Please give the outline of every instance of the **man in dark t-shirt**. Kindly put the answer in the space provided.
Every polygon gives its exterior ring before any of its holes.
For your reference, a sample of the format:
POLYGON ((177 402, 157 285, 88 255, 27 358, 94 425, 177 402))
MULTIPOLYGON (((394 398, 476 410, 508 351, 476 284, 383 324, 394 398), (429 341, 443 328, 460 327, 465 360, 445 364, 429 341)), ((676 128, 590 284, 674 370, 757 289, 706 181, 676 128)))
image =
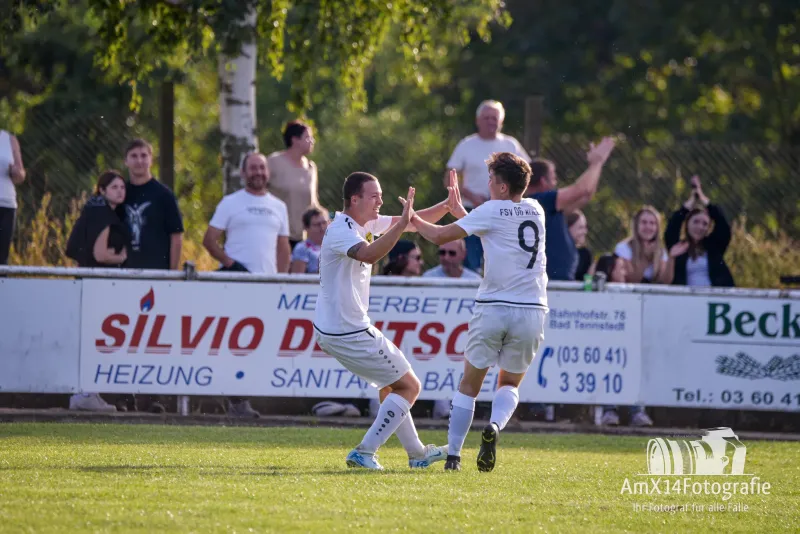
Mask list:
POLYGON ((172 191, 153 177, 150 171, 152 163, 152 148, 146 141, 137 138, 128 145, 125 157, 125 164, 128 168, 130 179, 126 186, 125 217, 131 233, 131 250, 125 267, 147 269, 179 269, 182 245, 183 222, 176 198, 172 191))
POLYGON ((545 212, 546 245, 547 255, 547 274, 549 280, 574 281, 578 260, 577 248, 568 230, 565 214, 581 208, 589 202, 596 192, 602 168, 613 150, 616 142, 611 138, 605 136, 598 145, 592 144, 587 154, 588 168, 575 183, 557 190, 557 178, 555 166, 552 161, 541 159, 534 160, 531 164, 532 171, 531 180, 525 195, 539 201, 545 212))

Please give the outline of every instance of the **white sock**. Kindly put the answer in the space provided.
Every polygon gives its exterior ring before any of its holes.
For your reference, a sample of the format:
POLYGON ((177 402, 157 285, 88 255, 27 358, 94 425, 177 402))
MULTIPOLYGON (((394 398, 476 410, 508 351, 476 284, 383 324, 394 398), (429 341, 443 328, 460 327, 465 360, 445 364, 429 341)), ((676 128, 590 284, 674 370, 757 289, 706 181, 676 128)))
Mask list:
POLYGON ((390 393, 381 405, 375 421, 365 435, 362 441, 356 448, 359 452, 364 452, 368 454, 374 454, 380 446, 384 444, 398 428, 410 415, 410 410, 411 406, 406 399, 395 393, 390 393))
POLYGON ((424 446, 419 437, 411 415, 409 412, 407 416, 402 422, 397 429, 395 433, 402 445, 408 454, 409 458, 418 458, 423 456, 424 452, 424 446))
POLYGON ((475 405, 476 399, 456 391, 451 402, 452 406, 450 416, 448 432, 448 455, 460 456, 463 445, 471 426, 475 409, 475 405))
POLYGON ((518 388, 511 386, 503 386, 496 391, 493 400, 490 422, 496 424, 499 430, 503 430, 519 404, 519 395, 518 388))

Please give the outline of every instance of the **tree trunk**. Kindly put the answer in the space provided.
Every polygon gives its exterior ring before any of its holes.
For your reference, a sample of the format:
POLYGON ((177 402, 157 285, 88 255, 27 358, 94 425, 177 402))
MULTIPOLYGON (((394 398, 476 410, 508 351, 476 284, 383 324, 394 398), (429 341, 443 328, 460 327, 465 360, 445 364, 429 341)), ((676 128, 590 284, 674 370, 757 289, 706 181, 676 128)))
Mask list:
MULTIPOLYGON (((231 194, 242 187, 241 162, 247 153, 257 150, 255 100, 255 82, 257 51, 255 39, 251 39, 241 45, 240 53, 237 57, 221 56, 218 65, 220 89, 220 127, 223 138, 221 148, 223 176, 223 194, 231 194)), ((252 7, 243 22, 243 27, 237 29, 255 37, 256 11, 252 7)))

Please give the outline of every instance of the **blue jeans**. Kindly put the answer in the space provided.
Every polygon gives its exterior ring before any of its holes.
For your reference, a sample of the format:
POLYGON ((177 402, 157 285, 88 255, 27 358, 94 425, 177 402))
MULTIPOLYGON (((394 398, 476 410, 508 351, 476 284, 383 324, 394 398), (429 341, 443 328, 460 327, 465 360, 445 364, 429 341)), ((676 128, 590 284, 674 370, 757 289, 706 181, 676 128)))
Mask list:
POLYGON ((470 235, 465 238, 466 252, 466 256, 463 265, 467 268, 480 273, 483 259, 483 248, 479 237, 475 235, 470 235))

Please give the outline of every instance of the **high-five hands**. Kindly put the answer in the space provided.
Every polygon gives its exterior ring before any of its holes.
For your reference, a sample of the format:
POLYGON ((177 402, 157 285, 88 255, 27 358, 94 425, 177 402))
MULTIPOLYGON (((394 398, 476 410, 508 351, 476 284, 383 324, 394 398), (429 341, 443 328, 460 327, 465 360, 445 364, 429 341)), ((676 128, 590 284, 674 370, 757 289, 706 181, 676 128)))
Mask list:
POLYGON ((415 215, 416 215, 413 208, 413 204, 415 192, 415 190, 413 187, 409 187, 408 193, 406 198, 398 197, 403 206, 403 211, 401 217, 401 219, 406 226, 410 223, 415 215))
POLYGON ((461 194, 458 183, 458 176, 456 170, 452 169, 449 172, 449 179, 447 205, 448 209, 453 216, 459 219, 463 218, 467 213, 462 204, 461 194))

